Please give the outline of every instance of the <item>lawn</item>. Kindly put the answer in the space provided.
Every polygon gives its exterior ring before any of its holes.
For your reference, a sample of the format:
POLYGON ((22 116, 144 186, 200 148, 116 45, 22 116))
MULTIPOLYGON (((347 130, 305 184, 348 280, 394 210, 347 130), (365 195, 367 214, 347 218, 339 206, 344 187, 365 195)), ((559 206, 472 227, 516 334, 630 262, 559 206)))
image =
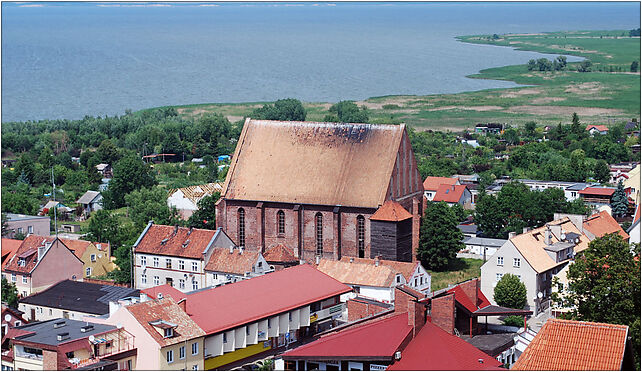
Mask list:
POLYGON ((452 270, 441 272, 432 271, 428 270, 428 272, 431 276, 431 290, 434 291, 448 287, 450 285, 458 283, 477 277, 481 276, 480 268, 484 260, 478 259, 462 258, 459 262, 452 270))

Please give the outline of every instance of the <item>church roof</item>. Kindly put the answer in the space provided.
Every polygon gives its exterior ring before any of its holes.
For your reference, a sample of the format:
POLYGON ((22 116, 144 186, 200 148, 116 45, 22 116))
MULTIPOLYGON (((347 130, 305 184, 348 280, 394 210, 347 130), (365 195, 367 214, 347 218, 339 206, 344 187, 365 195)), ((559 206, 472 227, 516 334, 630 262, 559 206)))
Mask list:
POLYGON ((396 222, 405 220, 413 217, 410 213, 398 203, 394 201, 388 200, 369 218, 372 220, 387 221, 391 221, 396 222))
POLYGON ((376 208, 385 201, 397 155, 405 129, 405 125, 387 125, 273 121, 247 119, 239 139, 222 193, 225 199, 263 201, 376 208))

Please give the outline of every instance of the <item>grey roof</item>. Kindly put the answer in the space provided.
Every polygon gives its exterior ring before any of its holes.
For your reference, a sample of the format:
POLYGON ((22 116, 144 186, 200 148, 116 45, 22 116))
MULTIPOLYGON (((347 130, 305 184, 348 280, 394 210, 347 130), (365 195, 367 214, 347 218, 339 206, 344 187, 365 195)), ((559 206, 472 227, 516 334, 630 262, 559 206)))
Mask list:
POLYGON ((49 217, 47 216, 34 216, 21 214, 7 213, 6 212, 7 219, 11 221, 29 220, 34 219, 49 219, 49 217))
POLYGON ((519 182, 526 183, 535 183, 550 184, 554 184, 570 186, 576 184, 575 182, 560 181, 544 180, 521 179, 518 179, 519 182))
POLYGON ((49 307, 92 314, 99 315, 109 313, 109 302, 133 296, 138 296, 139 290, 131 288, 106 285, 68 280, 64 280, 52 286, 45 290, 21 299, 19 302, 38 306, 49 307))
POLYGON ((634 223, 627 229, 627 233, 630 233, 635 227, 636 226, 640 224, 640 219, 639 219, 634 223))
POLYGON ((88 204, 92 202, 99 194, 100 196, 100 192, 96 191, 88 191, 80 197, 77 201, 77 203, 82 204, 88 204))
POLYGON ((465 245, 466 244, 474 245, 487 246, 500 247, 508 240, 500 239, 486 238, 474 237, 470 237, 464 240, 465 245))
POLYGON ((591 185, 587 183, 576 183, 571 186, 567 187, 566 190, 573 191, 580 191, 584 189, 589 186, 591 185))
POLYGON ((60 318, 47 321, 32 323, 22 326, 16 328, 34 333, 22 336, 14 337, 18 340, 54 346, 71 341, 81 339, 87 338, 92 335, 100 334, 117 328, 114 326, 60 318), (58 341, 57 336, 61 333, 69 333, 69 338, 64 340, 58 341), (93 329, 86 332, 81 332, 81 328, 89 325, 93 325, 93 329), (64 326, 58 328, 54 328, 54 323, 65 322, 64 326))
POLYGON ((545 250, 553 252, 557 252, 565 250, 565 249, 574 247, 575 245, 574 243, 564 242, 557 242, 550 245, 548 245, 544 247, 545 250))
POLYGON ((461 224, 456 226, 464 233, 475 234, 477 233, 477 225, 475 224, 461 224))

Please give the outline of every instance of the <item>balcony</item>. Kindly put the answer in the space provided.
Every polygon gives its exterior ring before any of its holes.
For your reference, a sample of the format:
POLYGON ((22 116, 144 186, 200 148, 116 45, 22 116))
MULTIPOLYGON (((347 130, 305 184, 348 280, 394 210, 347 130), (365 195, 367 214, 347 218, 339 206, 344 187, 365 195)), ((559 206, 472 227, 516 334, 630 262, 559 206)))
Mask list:
POLYGON ((121 328, 114 332, 93 337, 95 338, 89 343, 93 345, 95 355, 93 355, 89 358, 80 359, 78 358, 70 358, 68 360, 71 365, 71 369, 75 369, 94 364, 109 356, 130 350, 134 348, 134 336, 122 328, 121 328))
POLYGON ((16 347, 14 357, 17 358, 23 358, 37 361, 41 361, 43 360, 43 356, 42 354, 38 354, 26 352, 16 347))

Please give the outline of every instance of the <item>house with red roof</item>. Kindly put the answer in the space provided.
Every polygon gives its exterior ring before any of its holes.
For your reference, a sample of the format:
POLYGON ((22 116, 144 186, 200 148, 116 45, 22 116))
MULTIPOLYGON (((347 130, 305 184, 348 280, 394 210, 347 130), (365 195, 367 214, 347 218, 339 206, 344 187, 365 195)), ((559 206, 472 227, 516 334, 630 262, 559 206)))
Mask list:
POLYGON ((375 257, 374 259, 360 258, 342 257, 340 261, 367 264, 373 266, 381 265, 390 267, 394 271, 403 275, 407 286, 417 291, 424 293, 429 293, 431 290, 431 276, 428 272, 422 265, 420 261, 414 262, 405 262, 389 260, 386 260, 380 257, 375 257))
POLYGON ((13 256, 22 243, 22 240, 13 239, 5 238, 1 238, 1 250, 2 270, 5 266, 13 256))
POLYGON ((349 287, 306 264, 295 266, 264 275, 214 288, 188 293, 184 302, 185 310, 190 317, 205 333, 205 369, 230 369, 246 363, 282 352, 287 346, 324 330, 332 328, 345 310, 345 304, 340 303, 340 296, 351 291, 349 287))
POLYGON ((633 351, 629 342, 629 326, 611 324, 549 318, 544 325, 517 360, 512 369, 520 371, 525 370, 558 370, 562 371, 581 370, 634 370, 633 351))
POLYGON ((132 251, 133 262, 132 271, 134 288, 143 289, 158 286, 162 284, 167 284, 174 287, 183 292, 197 290, 208 286, 205 269, 216 248, 227 250, 237 247, 222 229, 211 230, 162 225, 157 225, 150 221, 133 246, 132 251))
POLYGON ((2 319, 1 334, 2 338, 6 334, 9 328, 16 327, 28 323, 23 316, 24 312, 14 308, 8 306, 4 303, 2 303, 1 308, 2 309, 1 314, 2 319))
POLYGON ((472 194, 468 189, 466 185, 440 185, 436 192, 435 197, 431 200, 434 202, 445 202, 451 206, 458 204, 467 209, 472 209, 472 194))
POLYGON ((293 266, 298 265, 300 261, 294 254, 293 250, 282 243, 279 243, 267 249, 263 255, 267 263, 271 266, 276 270, 281 270, 281 269, 293 266))
POLYGON ((587 187, 584 189, 579 191, 579 195, 584 199, 584 202, 595 207, 606 205, 610 205, 612 197, 616 189, 612 187, 587 187))
POLYGON ((441 185, 446 185, 451 186, 460 185, 459 178, 427 176, 423 183, 424 191, 424 195, 428 201, 432 201, 441 185))
POLYGON ((2 276, 11 283, 15 284, 19 295, 25 297, 33 293, 41 291, 58 282, 66 279, 79 280, 83 277, 83 263, 63 241, 57 238, 44 237, 35 235, 31 235, 26 237, 10 259, 2 269, 2 276))
POLYGON ((219 248, 214 248, 204 269, 206 276, 206 286, 210 287, 223 285, 258 276, 274 271, 264 258, 260 251, 250 251, 246 250, 241 247, 236 248, 230 247, 229 249, 219 248))
POLYGON ((607 126, 603 125, 597 125, 589 124, 585 129, 587 131, 592 135, 598 134, 603 135, 607 135, 609 130, 607 126))
POLYGON ((621 227, 613 217, 606 211, 602 211, 590 216, 583 221, 583 232, 588 236, 590 240, 601 237, 607 234, 614 233, 618 233, 623 239, 628 240, 629 236, 621 227))

